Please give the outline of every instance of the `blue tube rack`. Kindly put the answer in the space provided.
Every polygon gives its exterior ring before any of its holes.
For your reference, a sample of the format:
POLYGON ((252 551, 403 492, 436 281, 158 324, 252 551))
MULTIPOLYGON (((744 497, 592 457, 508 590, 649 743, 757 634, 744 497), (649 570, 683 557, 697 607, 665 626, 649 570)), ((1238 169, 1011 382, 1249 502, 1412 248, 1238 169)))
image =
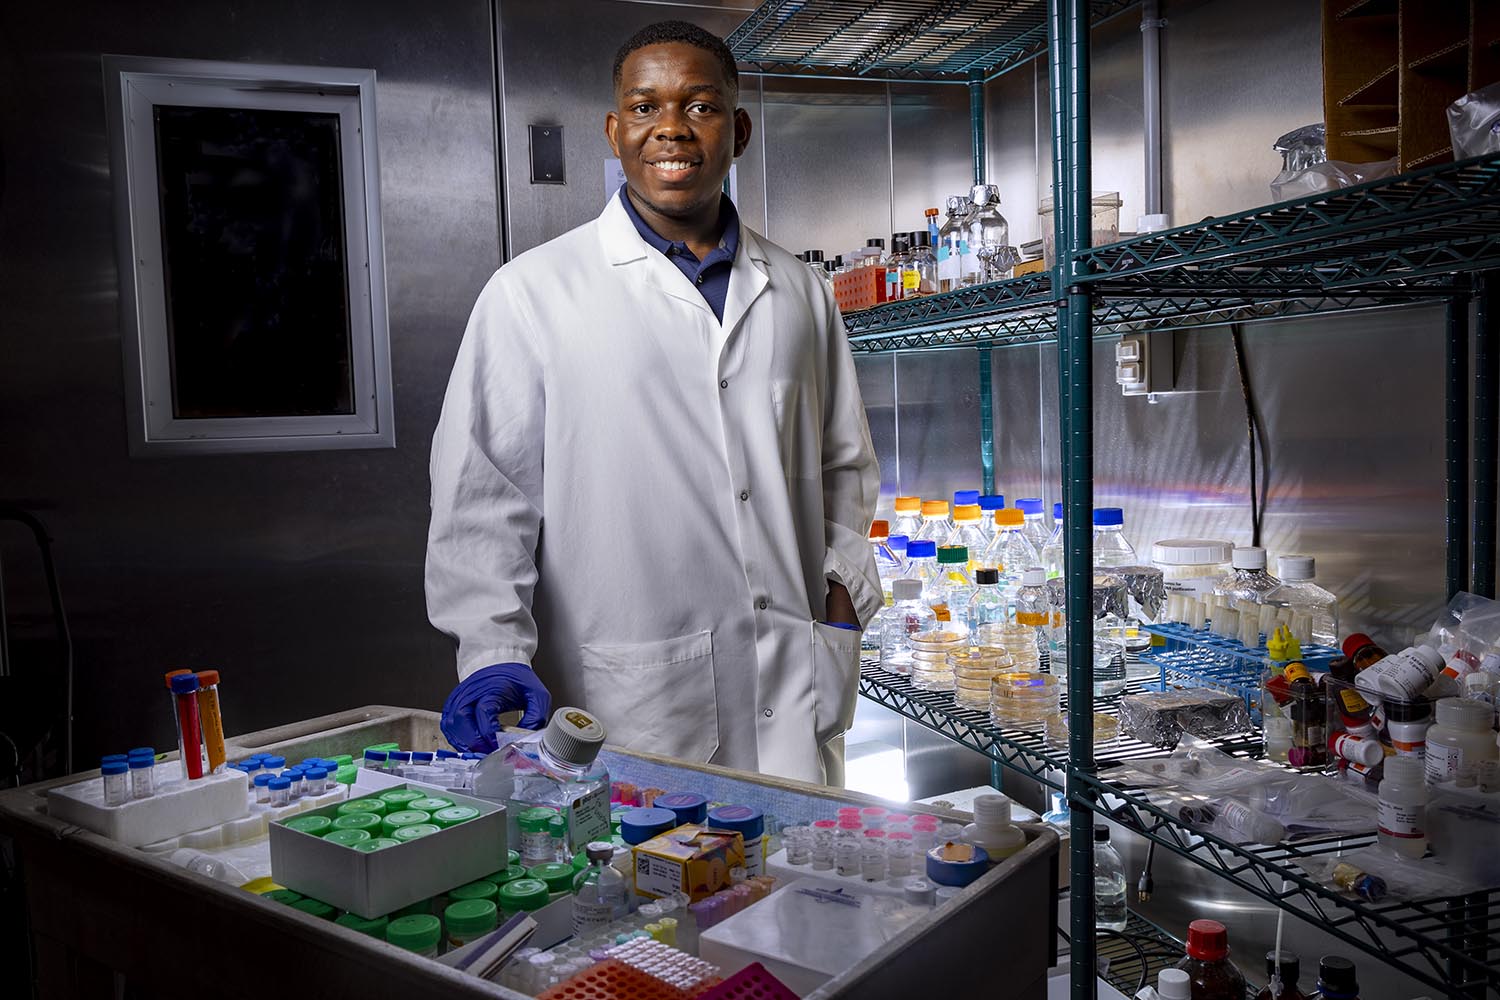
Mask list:
MULTIPOLYGON (((1217 635, 1207 628, 1193 628, 1184 623, 1173 622, 1145 626, 1153 636, 1153 643, 1139 658, 1159 667, 1162 685, 1191 686, 1221 691, 1243 697, 1254 722, 1261 722, 1260 700, 1263 680, 1272 662, 1266 648, 1264 635, 1256 648, 1250 648, 1238 641, 1217 635)), ((1326 672, 1331 661, 1342 654, 1337 648, 1315 644, 1304 644, 1299 660, 1314 672, 1326 672)))

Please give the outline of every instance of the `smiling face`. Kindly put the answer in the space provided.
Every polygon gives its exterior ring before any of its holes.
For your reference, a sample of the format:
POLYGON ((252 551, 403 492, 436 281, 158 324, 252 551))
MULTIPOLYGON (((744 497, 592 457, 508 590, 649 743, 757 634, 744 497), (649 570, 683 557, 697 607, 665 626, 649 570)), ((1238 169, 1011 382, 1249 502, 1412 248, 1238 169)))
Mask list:
POLYGON ((732 162, 748 145, 751 125, 748 115, 735 107, 737 92, 712 53, 685 42, 650 44, 631 53, 624 61, 616 91, 616 109, 606 117, 606 136, 621 165, 638 210, 663 236, 674 236, 663 229, 692 230, 717 224, 720 193, 732 162))

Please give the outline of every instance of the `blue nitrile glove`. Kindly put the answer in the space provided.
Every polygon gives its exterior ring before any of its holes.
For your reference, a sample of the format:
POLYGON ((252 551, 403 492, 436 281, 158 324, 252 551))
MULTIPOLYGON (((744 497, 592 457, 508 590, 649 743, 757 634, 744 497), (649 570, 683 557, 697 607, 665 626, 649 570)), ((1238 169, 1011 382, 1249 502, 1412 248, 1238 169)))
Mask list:
POLYGON ((840 629, 859 632, 863 630, 859 626, 851 623, 831 622, 824 622, 823 624, 840 629))
POLYGON ((523 664, 503 663, 485 667, 474 672, 456 686, 445 701, 441 717, 441 730, 452 746, 460 751, 494 751, 497 745, 498 716, 506 711, 525 710, 519 724, 522 728, 539 729, 547 722, 551 707, 551 694, 531 669, 523 664))

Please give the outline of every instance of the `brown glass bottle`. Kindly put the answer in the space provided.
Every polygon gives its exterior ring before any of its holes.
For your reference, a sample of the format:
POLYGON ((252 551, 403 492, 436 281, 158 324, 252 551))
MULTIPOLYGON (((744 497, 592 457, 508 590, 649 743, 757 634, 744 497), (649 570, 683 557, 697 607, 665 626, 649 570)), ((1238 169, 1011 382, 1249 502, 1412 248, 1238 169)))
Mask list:
POLYGON ((1359 1000, 1359 990, 1354 963, 1348 959, 1338 955, 1328 955, 1320 959, 1318 986, 1320 995, 1327 1000, 1359 1000))
POLYGON ((1365 669, 1387 656, 1387 652, 1376 644, 1370 637, 1362 633, 1354 633, 1347 637, 1342 644, 1342 650, 1357 672, 1365 669))
POLYGON ((1226 927, 1217 921, 1201 919, 1189 923, 1187 944, 1187 956, 1177 963, 1177 968, 1188 973, 1191 983, 1191 1000, 1244 1000, 1246 985, 1243 975, 1228 959, 1229 951, 1226 927))
POLYGON ((1300 961, 1296 955, 1284 951, 1280 953, 1280 968, 1281 986, 1279 994, 1272 994, 1270 981, 1276 973, 1277 963, 1277 952, 1271 951, 1266 954, 1266 974, 1268 985, 1257 994, 1256 1000, 1305 1000, 1305 995, 1299 990, 1300 961))

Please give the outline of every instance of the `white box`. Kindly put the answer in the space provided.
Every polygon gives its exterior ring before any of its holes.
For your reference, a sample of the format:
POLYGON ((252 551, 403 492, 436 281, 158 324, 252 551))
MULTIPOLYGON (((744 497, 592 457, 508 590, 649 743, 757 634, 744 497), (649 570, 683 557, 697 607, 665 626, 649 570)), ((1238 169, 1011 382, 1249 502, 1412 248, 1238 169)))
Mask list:
POLYGON ((98 776, 47 790, 47 814, 63 822, 74 824, 130 847, 139 847, 243 818, 249 814, 248 778, 244 772, 232 769, 195 780, 181 778, 181 765, 175 760, 153 766, 154 795, 144 799, 132 799, 119 806, 105 806, 102 779, 98 776))
MULTIPOLYGON (((270 852, 273 879, 282 886, 369 919, 382 916, 469 882, 478 880, 507 867, 506 808, 500 804, 447 791, 442 797, 480 811, 479 817, 398 846, 365 853, 288 827, 280 820, 270 825, 270 852)), ((336 805, 300 814, 336 816, 336 805)))

